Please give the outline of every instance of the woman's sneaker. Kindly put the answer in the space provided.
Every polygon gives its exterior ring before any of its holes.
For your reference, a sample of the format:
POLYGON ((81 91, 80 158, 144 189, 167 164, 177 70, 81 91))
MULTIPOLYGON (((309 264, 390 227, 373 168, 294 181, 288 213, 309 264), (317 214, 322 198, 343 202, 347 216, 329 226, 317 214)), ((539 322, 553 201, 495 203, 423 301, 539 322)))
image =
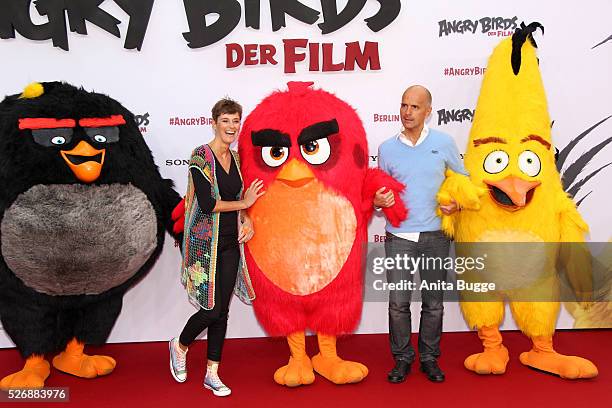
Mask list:
POLYGON ((218 376, 206 375, 203 386, 208 389, 212 391, 215 396, 221 396, 219 397, 228 396, 231 394, 231 389, 224 384, 222 382, 218 376))
POLYGON ((173 377, 176 381, 180 383, 185 382, 187 378, 186 359, 187 351, 184 351, 180 348, 178 338, 174 338, 169 341, 170 366, 170 370, 173 377))

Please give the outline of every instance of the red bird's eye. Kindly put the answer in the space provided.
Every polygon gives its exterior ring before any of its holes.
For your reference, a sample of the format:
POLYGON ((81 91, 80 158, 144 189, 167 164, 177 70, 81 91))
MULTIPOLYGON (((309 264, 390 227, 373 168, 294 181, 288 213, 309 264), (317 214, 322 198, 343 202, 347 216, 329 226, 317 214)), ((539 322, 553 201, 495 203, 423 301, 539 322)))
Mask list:
POLYGON ((289 151, 288 147, 271 146, 263 147, 261 152, 263 161, 270 167, 277 167, 283 164, 287 160, 289 151))
POLYGON ((301 145, 301 152, 304 159, 311 164, 317 165, 325 163, 329 158, 331 154, 331 148, 329 142, 327 138, 322 138, 313 141, 309 141, 301 145))
POLYGON ((302 146, 303 151, 308 155, 312 155, 316 154, 319 150, 319 143, 316 142, 318 141, 311 141, 302 146))
POLYGON ((281 160, 284 156, 285 154, 282 148, 277 147, 273 147, 271 150, 271 155, 274 159, 279 160, 281 160))

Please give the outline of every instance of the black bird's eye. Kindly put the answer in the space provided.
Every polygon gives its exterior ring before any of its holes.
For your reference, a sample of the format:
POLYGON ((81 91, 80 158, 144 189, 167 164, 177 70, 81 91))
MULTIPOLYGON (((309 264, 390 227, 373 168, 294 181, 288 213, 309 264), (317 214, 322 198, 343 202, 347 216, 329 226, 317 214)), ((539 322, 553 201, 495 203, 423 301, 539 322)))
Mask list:
POLYGON ((35 142, 40 145, 47 147, 51 147, 62 146, 69 144, 72 140, 73 132, 73 128, 53 128, 51 129, 36 129, 32 130, 32 136, 35 142))
POLYGON ((87 128, 84 129, 87 135, 93 142, 105 144, 109 143, 113 143, 119 141, 119 128, 115 126, 111 126, 109 127, 87 128))

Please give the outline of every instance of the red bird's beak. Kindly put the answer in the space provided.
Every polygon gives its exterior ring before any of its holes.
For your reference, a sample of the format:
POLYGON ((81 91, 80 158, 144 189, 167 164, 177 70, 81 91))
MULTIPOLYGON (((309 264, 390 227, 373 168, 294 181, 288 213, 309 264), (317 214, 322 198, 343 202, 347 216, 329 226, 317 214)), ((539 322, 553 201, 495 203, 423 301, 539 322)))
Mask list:
POLYGON ((276 178, 277 179, 292 187, 298 188, 307 184, 315 178, 314 174, 308 166, 294 158, 282 167, 276 178))
POLYGON ((533 196, 535 188, 539 186, 542 182, 538 181, 530 181, 524 180, 518 177, 510 176, 498 181, 483 181, 488 185, 491 196, 497 204, 508 210, 517 210, 526 206, 531 200, 533 196))
POLYGON ((100 175, 105 156, 105 149, 99 150, 95 149, 91 145, 84 141, 80 141, 78 145, 74 149, 67 151, 62 150, 61 153, 62 157, 76 177, 81 181, 85 183, 91 183, 98 179, 100 175))

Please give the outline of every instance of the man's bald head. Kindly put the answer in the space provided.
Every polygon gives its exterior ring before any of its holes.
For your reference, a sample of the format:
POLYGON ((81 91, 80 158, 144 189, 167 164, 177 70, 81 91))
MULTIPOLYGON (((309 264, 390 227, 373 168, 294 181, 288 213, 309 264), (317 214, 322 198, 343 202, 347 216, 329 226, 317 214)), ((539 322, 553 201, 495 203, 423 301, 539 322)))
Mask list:
POLYGON ((425 121, 430 114, 432 109, 431 106, 432 100, 431 93, 424 87, 420 85, 415 85, 406 89, 402 96, 400 111, 400 115, 403 127, 409 132, 414 132, 419 135, 424 126, 425 121))
POLYGON ((428 106, 426 107, 431 107, 432 103, 432 96, 429 90, 425 87, 421 85, 414 85, 409 87, 405 90, 403 94, 402 99, 408 94, 425 97, 425 100, 428 106))

